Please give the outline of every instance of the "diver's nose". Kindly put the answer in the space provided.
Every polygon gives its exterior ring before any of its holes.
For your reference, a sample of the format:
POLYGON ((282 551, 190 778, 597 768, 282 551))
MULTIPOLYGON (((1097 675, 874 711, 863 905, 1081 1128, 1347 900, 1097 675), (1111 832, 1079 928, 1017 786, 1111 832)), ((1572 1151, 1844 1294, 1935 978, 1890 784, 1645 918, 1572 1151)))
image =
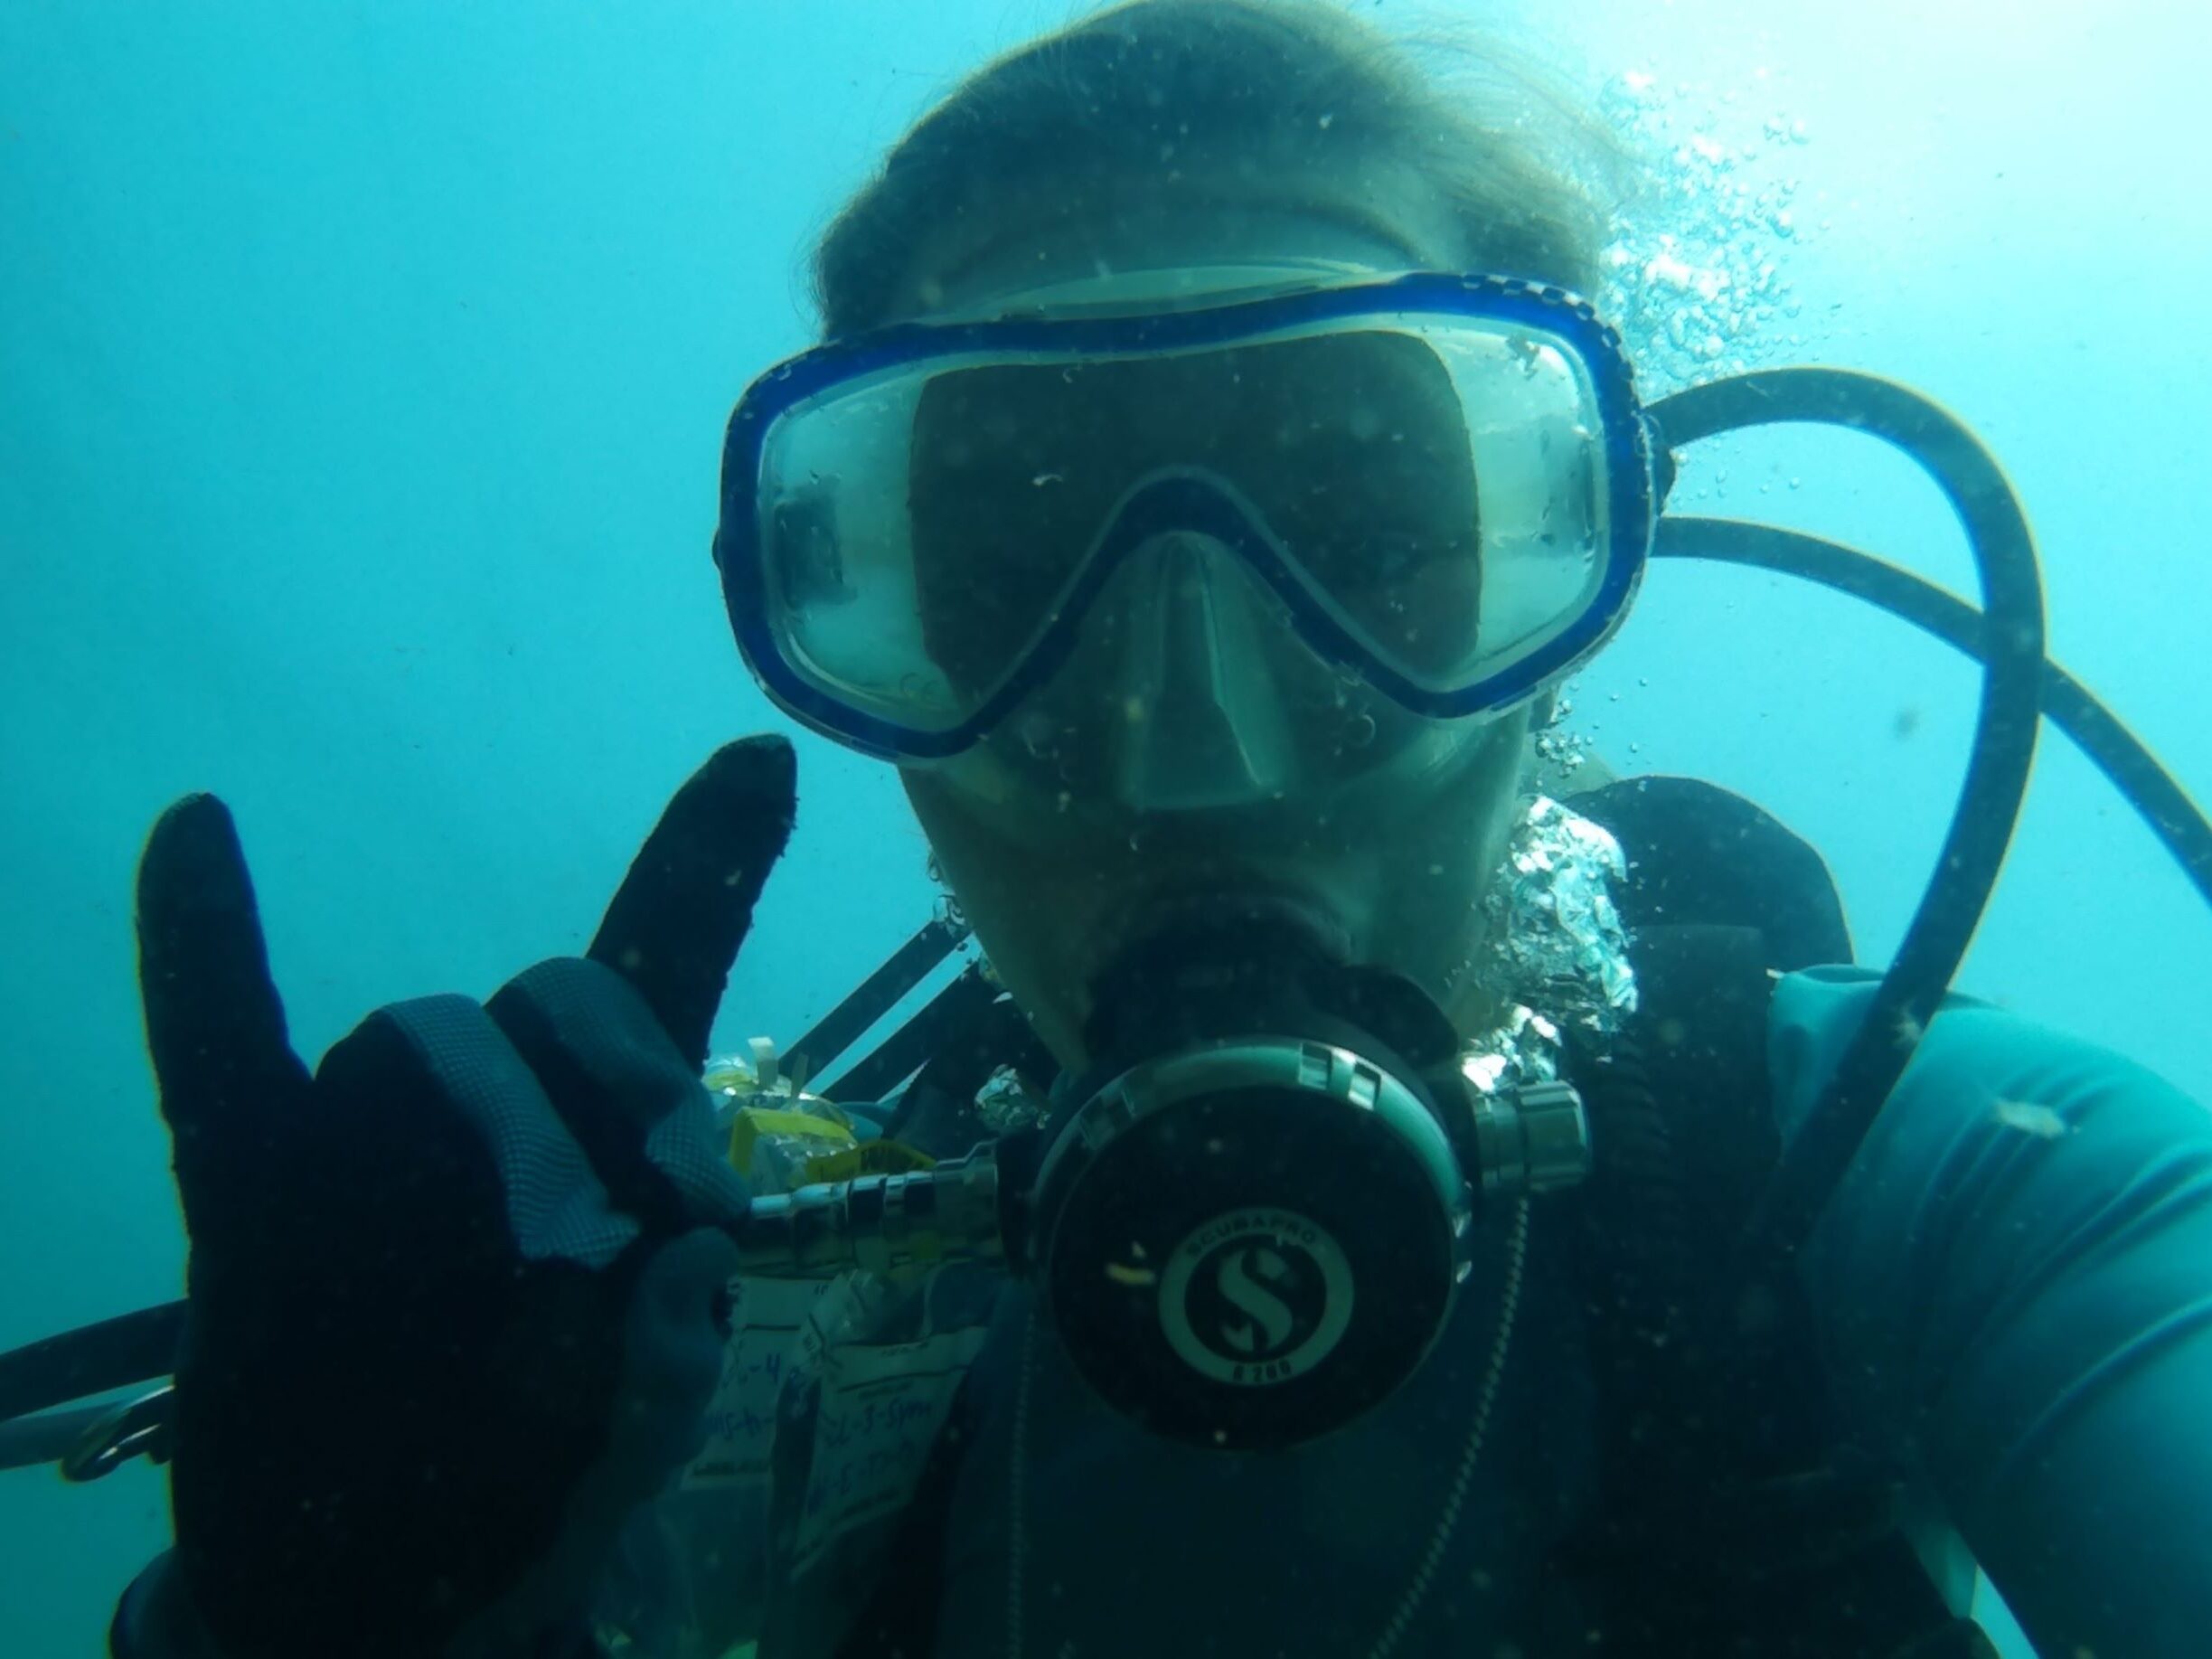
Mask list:
POLYGON ((1120 610, 1118 675, 1125 700, 1113 740, 1115 782, 1125 805, 1137 810, 1156 812, 1218 807, 1281 796, 1292 780, 1293 745, 1277 661, 1289 640, 1282 604, 1244 561, 1210 536, 1176 532, 1153 538, 1129 559, 1101 598, 1120 610))

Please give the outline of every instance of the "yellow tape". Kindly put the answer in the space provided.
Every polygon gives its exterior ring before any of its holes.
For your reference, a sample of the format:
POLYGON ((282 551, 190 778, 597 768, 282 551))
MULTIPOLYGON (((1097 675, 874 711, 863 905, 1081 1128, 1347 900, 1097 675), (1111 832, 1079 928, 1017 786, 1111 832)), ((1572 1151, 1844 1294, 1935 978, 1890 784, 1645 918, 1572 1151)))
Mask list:
POLYGON ((750 1173, 754 1149, 765 1136, 788 1136, 833 1143, 849 1147, 857 1138, 847 1126, 807 1111, 746 1107, 738 1110, 731 1126, 729 1151, 729 1162, 741 1173, 750 1173))

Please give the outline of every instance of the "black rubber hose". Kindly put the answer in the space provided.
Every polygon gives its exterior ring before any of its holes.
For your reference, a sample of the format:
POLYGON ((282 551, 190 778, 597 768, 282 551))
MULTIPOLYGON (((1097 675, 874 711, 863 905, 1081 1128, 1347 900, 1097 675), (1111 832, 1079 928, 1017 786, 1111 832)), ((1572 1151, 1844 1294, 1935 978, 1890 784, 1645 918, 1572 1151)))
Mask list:
POLYGON ((1664 399, 1648 411, 1667 450, 1721 432, 1793 421, 1840 426, 1882 438, 1915 460, 1938 485, 1966 530, 1982 590, 1983 682, 1972 758, 1935 870, 1895 958, 1815 1110, 1793 1143, 1751 1221, 1746 1241, 1755 1272, 1800 1249, 1892 1089, 1962 961, 1993 889, 2028 787, 2038 728, 2045 638, 2041 587, 2031 531, 1999 464, 1963 424, 1922 395, 1878 377, 1847 371, 1806 368, 1761 372, 1724 380, 1664 399))
POLYGON ((123 1389, 172 1372, 186 1306, 180 1300, 127 1314, 29 1344, 0 1355, 0 1422, 70 1401, 123 1389))
MULTIPOLYGON (((1729 519, 1671 517, 1661 523, 1654 557, 1699 559, 1758 568, 1795 576, 1870 602, 1978 659, 1982 652, 1981 614, 1963 600, 1916 575, 1843 543, 1778 527, 1729 519)), ((2062 666, 2046 658, 2040 691, 2042 711, 2109 779, 2153 832, 2208 906, 2212 906, 2212 823, 2151 750, 2108 706, 2062 666)))
POLYGON ((111 1415, 113 1405, 102 1404, 0 1421, 0 1470, 59 1463, 74 1452, 88 1433, 111 1415))

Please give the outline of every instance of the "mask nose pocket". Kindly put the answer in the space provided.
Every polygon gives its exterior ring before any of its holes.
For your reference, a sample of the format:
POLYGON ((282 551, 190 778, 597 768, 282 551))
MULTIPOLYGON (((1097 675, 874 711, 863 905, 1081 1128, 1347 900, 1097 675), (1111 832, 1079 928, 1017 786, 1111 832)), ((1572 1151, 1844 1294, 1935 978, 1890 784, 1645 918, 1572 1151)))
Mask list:
POLYGON ((1152 538, 1129 559, 1103 597, 1122 619, 1113 633, 1122 705, 1112 741, 1115 785, 1123 801, 1134 809, 1157 811, 1228 806, 1278 796, 1293 785, 1293 741, 1283 695, 1281 655, 1286 634, 1281 602, 1241 560, 1210 535, 1172 531, 1152 538))

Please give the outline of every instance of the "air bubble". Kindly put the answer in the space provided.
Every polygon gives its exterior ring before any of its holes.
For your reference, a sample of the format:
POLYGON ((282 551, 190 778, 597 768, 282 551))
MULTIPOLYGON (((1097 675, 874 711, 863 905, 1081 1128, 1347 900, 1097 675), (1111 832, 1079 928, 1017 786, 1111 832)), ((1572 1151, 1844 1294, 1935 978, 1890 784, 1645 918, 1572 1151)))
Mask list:
POLYGON ((1783 353, 1764 332, 1791 286, 1779 269, 1778 250, 1812 234, 1790 210, 1803 183, 1780 172, 1792 148, 1806 143, 1806 124, 1785 110, 1736 111, 1729 106, 1754 100, 1765 81, 1748 76, 1744 90, 1689 87, 1661 90, 1641 72, 1607 82, 1601 107, 1631 149, 1645 158, 1645 189, 1604 258, 1607 279, 1602 307, 1616 324, 1645 384, 1663 387, 1709 379, 1717 368, 1761 367, 1783 353))

